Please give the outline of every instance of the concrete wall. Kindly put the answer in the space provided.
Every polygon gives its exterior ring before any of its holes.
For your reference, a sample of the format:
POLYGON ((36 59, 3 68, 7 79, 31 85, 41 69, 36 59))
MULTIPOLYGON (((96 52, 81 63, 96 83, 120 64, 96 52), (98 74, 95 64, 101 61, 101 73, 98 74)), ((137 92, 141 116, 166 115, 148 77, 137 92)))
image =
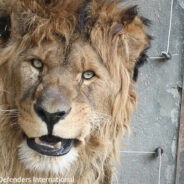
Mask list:
MULTIPOLYGON (((167 61, 151 60, 141 68, 137 85, 138 102, 138 109, 133 118, 131 123, 132 131, 130 137, 126 136, 123 140, 124 145, 121 150, 128 151, 139 151, 152 152, 158 147, 162 147, 164 151, 162 158, 161 180, 160 184, 174 184, 175 179, 176 157, 179 120, 180 105, 181 99, 181 92, 183 69, 183 42, 184 32, 183 28, 184 16, 184 0, 174 0, 173 16, 173 20, 169 52, 172 54, 172 60, 167 61)), ((158 177, 159 159, 150 154, 125 153, 121 153, 121 165, 117 172, 118 172, 117 176, 118 183, 125 184, 158 184, 158 177)), ((152 47, 149 52, 149 56, 160 56, 161 52, 166 50, 167 46, 171 0, 141 0, 137 1, 132 1, 132 3, 138 4, 142 15, 151 19, 153 24, 149 31, 151 35, 155 37, 155 39, 152 43, 152 47)), ((184 184, 184 182, 181 181, 180 184, 184 184)))

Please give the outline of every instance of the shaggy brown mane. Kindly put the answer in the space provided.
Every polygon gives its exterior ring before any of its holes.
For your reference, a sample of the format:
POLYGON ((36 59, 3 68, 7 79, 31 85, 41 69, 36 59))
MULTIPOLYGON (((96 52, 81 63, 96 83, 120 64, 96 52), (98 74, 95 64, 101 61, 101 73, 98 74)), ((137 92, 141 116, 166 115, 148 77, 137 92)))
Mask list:
MULTIPOLYGON (((0 176, 5 177, 23 177, 27 178, 38 177, 74 177, 75 184, 111 184, 114 171, 114 160, 118 158, 118 154, 121 138, 125 130, 129 129, 129 123, 133 109, 137 102, 134 84, 138 76, 138 68, 144 64, 147 58, 146 52, 149 47, 151 38, 146 32, 146 26, 150 25, 149 20, 138 15, 137 6, 129 6, 121 5, 122 1, 100 0, 20 0, 0 0, 0 110, 0 154, 0 176), (79 117, 76 121, 76 125, 72 125, 68 129, 68 135, 72 132, 71 127, 82 127, 82 132, 79 137, 70 136, 78 139, 78 145, 76 145, 79 155, 77 161, 66 172, 57 174, 50 172, 46 173, 29 170, 24 163, 20 161, 19 149, 25 135, 29 133, 37 137, 37 132, 42 131, 35 127, 33 132, 30 131, 33 126, 24 123, 20 124, 19 119, 23 114, 29 112, 31 115, 31 119, 27 114, 26 123, 36 116, 28 107, 41 94, 40 90, 45 87, 38 87, 43 82, 45 86, 51 83, 56 88, 62 83, 59 89, 64 89, 65 96, 73 94, 75 90, 83 96, 75 101, 76 109, 80 109, 79 117), (23 63, 25 56, 35 48, 42 49, 39 53, 40 58, 43 53, 49 50, 45 60, 51 56, 53 51, 52 62, 45 64, 52 69, 43 70, 39 76, 34 78, 35 72, 32 68, 27 70, 32 72, 30 77, 27 73, 22 74, 28 67, 27 60, 23 63), (80 70, 87 65, 85 62, 90 62, 88 70, 100 70, 92 84, 87 80, 86 86, 82 88, 82 79, 78 85, 72 85, 79 79, 76 70, 81 66, 80 70), (81 124, 82 120, 87 122, 89 112, 85 109, 94 108, 104 113, 104 117, 100 119, 100 123, 91 123, 81 124), (25 99, 24 111, 20 113, 21 106, 25 99), (72 71, 76 71, 71 74, 77 76, 75 80, 70 76, 72 71), (15 113, 11 114, 11 109, 18 109, 15 113), (22 98, 17 97, 25 91, 22 98), (96 61, 88 61, 88 57, 96 61), (58 76, 63 76, 62 82, 58 76), (82 114, 83 108, 87 111, 82 114), (26 82, 22 79, 28 77, 26 82), (63 68, 59 71, 61 64, 63 68), (34 82, 38 77, 38 82, 34 82), (34 92, 38 89, 38 94, 34 92), (22 88, 18 87, 24 84, 22 88), (107 121, 111 123, 103 123, 107 121), (81 58, 78 64, 79 57, 81 58), (81 119, 86 116, 86 119, 81 119), (29 89, 27 86, 29 82, 29 89)), ((38 137, 42 136, 42 133, 38 133, 38 137)), ((35 159, 40 158, 36 154, 35 159)))

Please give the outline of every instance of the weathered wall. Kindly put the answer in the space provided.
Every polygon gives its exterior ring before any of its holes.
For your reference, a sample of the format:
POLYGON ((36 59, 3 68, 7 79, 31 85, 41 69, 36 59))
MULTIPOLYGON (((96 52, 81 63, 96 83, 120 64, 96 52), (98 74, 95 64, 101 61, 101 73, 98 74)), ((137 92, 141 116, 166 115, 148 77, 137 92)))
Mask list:
MULTIPOLYGON (((176 154, 179 122, 179 117, 181 96, 181 92, 183 69, 183 42, 184 32, 183 28, 184 16, 184 0, 174 0, 173 17, 170 47, 170 52, 172 55, 172 60, 167 61, 151 60, 141 68, 137 85, 138 98, 139 102, 137 111, 134 115, 131 125, 132 129, 132 133, 128 139, 127 135, 123 140, 124 145, 121 150, 153 152, 157 147, 161 147, 164 149, 164 153, 162 157, 161 184, 174 184, 175 182, 176 154)), ((159 160, 158 158, 154 158, 152 154, 121 153, 121 166, 118 170, 118 178, 117 176, 118 183, 125 184, 158 184, 158 176, 159 160)), ((149 56, 160 56, 161 52, 166 50, 169 26, 171 0, 141 0, 137 1, 132 1, 139 5, 141 14, 151 19, 153 24, 149 30, 150 34, 155 37, 149 52, 149 56)), ((182 181, 181 180, 179 184, 184 184, 182 181)))

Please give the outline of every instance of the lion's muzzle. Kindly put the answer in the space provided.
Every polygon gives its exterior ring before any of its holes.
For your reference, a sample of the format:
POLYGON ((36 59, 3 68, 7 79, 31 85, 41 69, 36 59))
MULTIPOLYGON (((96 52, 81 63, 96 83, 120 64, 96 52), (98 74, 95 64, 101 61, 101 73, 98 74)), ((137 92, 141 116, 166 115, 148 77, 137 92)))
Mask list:
POLYGON ((71 108, 66 96, 59 90, 56 88, 50 88, 52 87, 45 89, 38 97, 36 104, 34 106, 34 110, 37 116, 47 125, 48 133, 49 134, 40 137, 32 138, 27 138, 27 143, 29 147, 41 154, 49 156, 61 156, 67 154, 71 149, 74 143, 74 139, 63 139, 63 138, 52 135, 53 128, 55 124, 59 122, 60 120, 64 120, 71 110, 71 108))

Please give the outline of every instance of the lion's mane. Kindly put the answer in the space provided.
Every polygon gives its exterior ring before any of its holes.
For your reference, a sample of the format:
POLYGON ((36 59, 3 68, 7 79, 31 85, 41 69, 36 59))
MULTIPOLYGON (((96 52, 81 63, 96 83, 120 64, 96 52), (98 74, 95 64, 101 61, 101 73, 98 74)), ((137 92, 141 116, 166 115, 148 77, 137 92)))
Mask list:
POLYGON ((146 59, 145 51, 149 46, 150 36, 146 34, 145 25, 149 24, 148 20, 137 15, 137 6, 131 7, 127 5, 127 1, 122 2, 105 0, 100 1, 94 0, 90 0, 86 1, 82 0, 67 0, 63 1, 55 0, 51 1, 45 0, 1 0, 0 3, 0 110, 0 176, 7 177, 23 177, 27 178, 38 177, 74 177, 75 183, 88 183, 92 184, 96 183, 105 184, 111 183, 114 169, 114 160, 118 158, 118 152, 121 138, 125 130, 129 129, 129 123, 132 111, 136 104, 136 94, 134 88, 134 84, 138 74, 138 68, 146 59), (21 127, 17 124, 16 119, 8 110, 16 107, 11 96, 14 90, 11 86, 12 75, 7 75, 12 68, 12 59, 21 53, 27 48, 34 44, 40 45, 43 40, 54 40, 56 36, 59 39, 64 40, 66 47, 65 49, 66 53, 70 53, 70 42, 73 38, 71 36, 76 33, 84 40, 89 42, 104 64, 110 73, 111 79, 115 85, 113 92, 109 98, 111 117, 111 123, 102 124, 86 139, 77 162, 67 171, 62 175, 48 174, 32 172, 25 169, 24 165, 19 161, 18 155, 18 151, 22 138, 22 132, 21 127))

